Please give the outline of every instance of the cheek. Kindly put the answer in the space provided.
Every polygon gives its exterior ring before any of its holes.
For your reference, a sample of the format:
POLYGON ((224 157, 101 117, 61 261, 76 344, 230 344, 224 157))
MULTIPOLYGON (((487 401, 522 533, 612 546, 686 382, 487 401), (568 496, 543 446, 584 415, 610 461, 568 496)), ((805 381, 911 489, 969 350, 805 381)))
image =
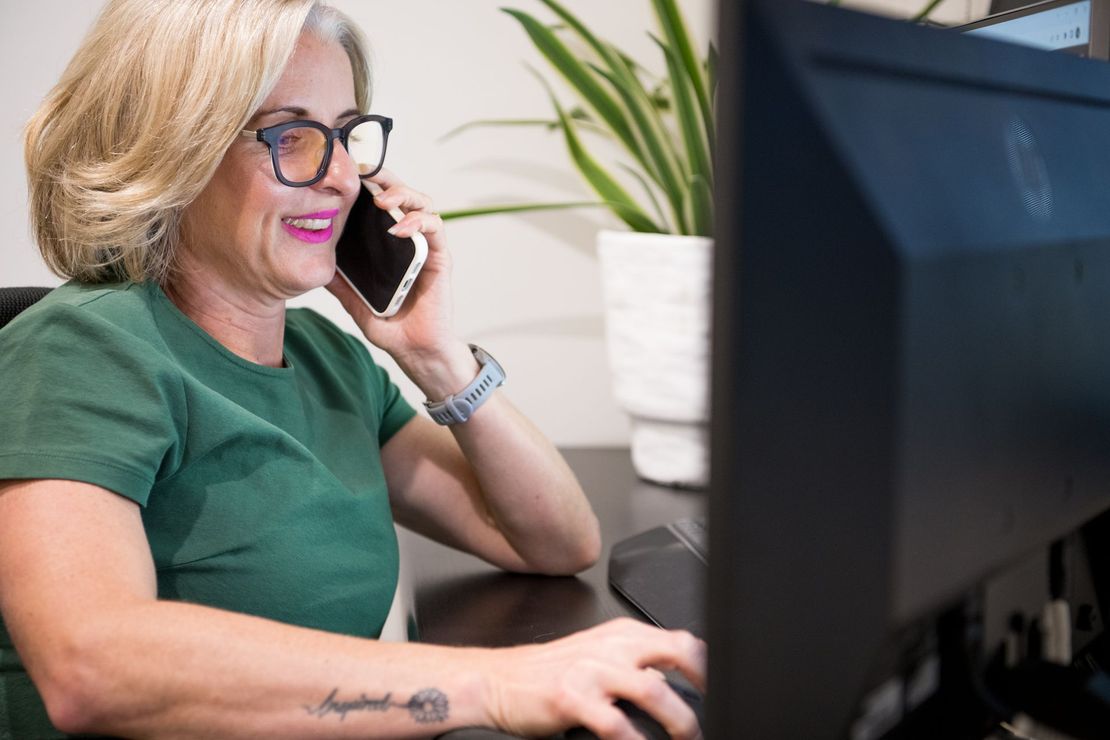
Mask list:
POLYGON ((239 171, 230 176, 221 178, 218 188, 211 194, 214 214, 221 228, 236 234, 238 238, 258 240, 280 225, 280 205, 285 188, 269 172, 259 167, 247 172, 239 171))

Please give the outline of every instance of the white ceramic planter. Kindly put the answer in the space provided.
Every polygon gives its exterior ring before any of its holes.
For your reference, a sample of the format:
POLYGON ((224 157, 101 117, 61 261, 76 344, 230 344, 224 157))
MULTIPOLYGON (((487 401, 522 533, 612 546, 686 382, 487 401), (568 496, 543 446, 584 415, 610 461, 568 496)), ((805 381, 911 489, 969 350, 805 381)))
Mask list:
POLYGON ((669 485, 704 487, 708 482, 708 414, 710 341, 709 336, 712 240, 704 237, 602 231, 597 238, 606 311, 607 344, 616 400, 631 416, 631 443, 633 467, 642 478, 669 485))

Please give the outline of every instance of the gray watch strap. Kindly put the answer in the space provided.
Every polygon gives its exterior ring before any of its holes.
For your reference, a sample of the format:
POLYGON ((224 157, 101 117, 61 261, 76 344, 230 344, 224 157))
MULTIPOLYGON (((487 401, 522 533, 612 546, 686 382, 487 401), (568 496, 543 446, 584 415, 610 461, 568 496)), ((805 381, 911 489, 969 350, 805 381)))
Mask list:
POLYGON ((470 343, 469 348, 481 367, 477 376, 467 387, 439 402, 425 402, 425 407, 433 420, 442 425, 449 425, 466 422, 473 414, 489 397, 495 389, 504 383, 505 375, 501 366, 492 356, 476 345, 470 343))

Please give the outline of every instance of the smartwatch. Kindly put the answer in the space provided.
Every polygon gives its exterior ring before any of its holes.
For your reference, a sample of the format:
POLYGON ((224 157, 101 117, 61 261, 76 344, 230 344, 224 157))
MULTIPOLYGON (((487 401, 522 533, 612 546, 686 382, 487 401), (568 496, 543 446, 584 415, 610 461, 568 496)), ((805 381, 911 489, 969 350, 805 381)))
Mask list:
POLYGON ((465 423, 473 414, 505 380, 505 374, 500 364, 487 352, 474 344, 468 344, 471 352, 481 367, 477 376, 466 388, 438 402, 425 402, 425 408, 434 421, 442 425, 452 425, 458 423, 465 423))

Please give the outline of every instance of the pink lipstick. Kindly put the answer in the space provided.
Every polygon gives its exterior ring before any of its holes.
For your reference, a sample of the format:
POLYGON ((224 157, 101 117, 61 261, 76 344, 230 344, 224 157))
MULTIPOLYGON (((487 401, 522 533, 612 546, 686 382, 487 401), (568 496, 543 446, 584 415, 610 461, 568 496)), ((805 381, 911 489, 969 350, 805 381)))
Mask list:
POLYGON ((318 244, 326 242, 331 238, 334 232, 334 225, 332 220, 339 212, 339 208, 313 213, 283 218, 281 222, 284 229, 296 238, 307 243, 318 244))

